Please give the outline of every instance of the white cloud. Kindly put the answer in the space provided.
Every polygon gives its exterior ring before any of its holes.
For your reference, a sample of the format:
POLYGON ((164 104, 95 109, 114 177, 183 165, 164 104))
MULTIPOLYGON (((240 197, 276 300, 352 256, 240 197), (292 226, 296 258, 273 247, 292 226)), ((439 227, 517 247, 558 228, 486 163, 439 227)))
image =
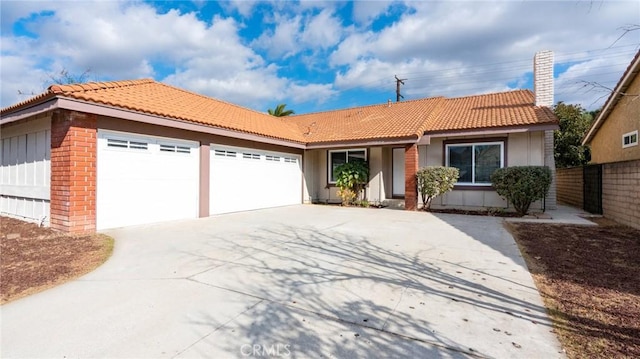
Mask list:
MULTIPOLYGON (((278 74, 278 68, 265 62, 263 58, 247 45, 239 35, 239 25, 233 18, 214 16, 210 25, 198 19, 194 13, 183 13, 174 9, 160 15, 152 6, 143 3, 89 2, 70 3, 62 2, 41 5, 38 10, 53 10, 54 15, 41 18, 29 24, 29 30, 38 35, 36 39, 9 36, 2 38, 2 107, 23 100, 16 90, 41 92, 48 75, 63 68, 74 74, 90 68, 92 76, 101 80, 117 80, 146 77, 153 77, 181 87, 236 103, 261 109, 267 101, 284 99, 285 94, 297 92, 296 98, 307 98, 302 95, 308 86, 314 90, 320 90, 324 85, 301 85, 278 74), (169 72, 163 75, 156 73, 169 67, 169 72), (153 68, 157 64, 162 64, 159 69, 153 68), (290 86, 295 86, 296 91, 291 91, 290 86)), ((13 18, 29 16, 30 9, 21 8, 13 11, 13 18)), ((278 39, 274 46, 286 45, 286 35, 278 39)))
POLYGON ((274 31, 266 31, 252 44, 260 48, 265 50, 270 58, 286 58, 292 56, 300 50, 298 43, 298 41, 301 25, 301 16, 296 16, 292 17, 276 16, 276 20, 277 25, 274 31))
POLYGON ((341 37, 342 31, 340 20, 334 17, 331 10, 325 9, 317 15, 313 17, 306 23, 304 31, 301 36, 301 41, 311 48, 320 48, 325 49, 333 46, 337 44, 341 37))
POLYGON ((387 11, 392 2, 393 1, 378 0, 376 1, 357 1, 353 2, 353 20, 359 24, 365 25, 369 25, 369 24, 387 11))
POLYGON ((245 0, 229 0, 220 2, 221 6, 230 9, 234 9, 241 15, 245 17, 250 17, 257 1, 245 0))
POLYGON ((239 104, 261 109, 276 101, 301 103, 311 100, 328 102, 338 98, 336 90, 357 87, 375 90, 387 85, 390 96, 394 94, 394 74, 408 79, 402 91, 408 97, 445 95, 458 96, 506 89, 508 84, 524 86, 530 76, 533 53, 547 48, 556 52, 556 62, 566 64, 567 71, 557 78, 557 99, 587 101, 588 93, 567 90, 577 79, 615 85, 637 48, 628 44, 640 44, 640 31, 629 33, 612 48, 601 52, 587 51, 608 48, 622 33, 620 26, 637 23, 640 3, 634 1, 598 2, 579 1, 471 2, 357 2, 350 6, 336 2, 277 2, 257 4, 245 1, 221 3, 228 15, 206 13, 206 21, 200 20, 209 4, 199 2, 197 14, 172 10, 160 12, 150 4, 142 2, 1 2, 2 38, 1 42, 2 102, 5 106, 23 99, 16 91, 40 91, 49 74, 64 68, 75 74, 91 68, 92 79, 109 80, 150 77, 239 104), (371 28, 371 23, 383 15, 397 18, 380 30, 371 28), (12 35, 17 19, 35 38, 12 35), (256 10, 266 17, 256 24, 256 10), (410 9, 396 16, 395 11, 403 8, 410 9), (598 58, 605 62, 597 65, 590 63, 598 58), (248 29, 244 26, 263 26, 259 29, 248 29))
POLYGON ((321 104, 328 100, 330 98, 334 96, 337 92, 331 84, 309 84, 301 85, 293 83, 288 86, 287 93, 287 97, 293 99, 294 103, 301 103, 311 101, 315 101, 321 104))
MULTIPOLYGON (((459 2, 407 2, 414 12, 406 12, 394 23, 375 33, 365 27, 346 36, 330 57, 330 65, 341 69, 336 76, 335 83, 338 88, 358 86, 373 88, 389 85, 389 93, 394 94, 393 75, 398 74, 409 79, 403 87, 403 94, 419 97, 442 95, 458 96, 506 90, 508 82, 523 85, 526 73, 532 71, 532 57, 538 50, 549 49, 555 51, 558 64, 570 61, 585 61, 585 50, 609 47, 621 33, 616 27, 637 20, 640 6, 637 2, 604 2, 593 8, 586 3, 552 2, 465 2, 463 7, 459 2)), ((610 71, 614 74, 602 75, 610 81, 618 79, 622 72, 610 71)), ((623 42, 640 43, 640 31, 623 42)), ((609 60, 606 64, 610 70, 619 67, 620 63, 609 60)), ((581 74, 587 78, 593 78, 594 71, 581 74)), ((627 64, 634 52, 624 55, 627 64)), ((564 80, 561 76, 558 80, 561 87, 564 80)), ((588 52, 587 56, 598 56, 588 52)))

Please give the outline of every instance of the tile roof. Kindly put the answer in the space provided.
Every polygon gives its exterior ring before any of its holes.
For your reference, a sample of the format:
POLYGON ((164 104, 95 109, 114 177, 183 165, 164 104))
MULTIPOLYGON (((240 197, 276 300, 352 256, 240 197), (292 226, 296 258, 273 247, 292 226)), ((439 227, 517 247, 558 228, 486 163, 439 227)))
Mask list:
POLYGON ((543 106, 534 106, 535 96, 530 90, 517 90, 513 91, 447 99, 438 115, 429 120, 426 124, 428 132, 483 129, 544 124, 557 124, 558 120, 550 108, 543 106))
MULTIPOLYGON (((304 139, 296 126, 276 117, 188 91, 148 79, 139 80, 62 85, 51 85, 46 93, 27 101, 32 102, 49 97, 58 96, 76 99, 168 118, 185 121, 274 138, 302 143, 304 139)), ((1 110, 3 113, 25 104, 26 102, 1 110)))
POLYGON ((430 98, 396 103, 375 105, 300 115, 290 116, 288 120, 298 125, 307 143, 330 142, 400 138, 413 137, 417 139, 424 133, 426 120, 430 119, 444 101, 442 97, 430 98))
POLYGON ((50 86, 48 91, 31 99, 1 110, 2 115, 53 97, 65 97, 168 118, 306 144, 357 141, 371 141, 385 139, 417 139, 425 132, 442 132, 546 124, 557 124, 557 119, 549 108, 534 106, 534 94, 528 90, 523 90, 447 99, 443 97, 438 97, 307 114, 278 118, 151 80, 152 79, 50 86))

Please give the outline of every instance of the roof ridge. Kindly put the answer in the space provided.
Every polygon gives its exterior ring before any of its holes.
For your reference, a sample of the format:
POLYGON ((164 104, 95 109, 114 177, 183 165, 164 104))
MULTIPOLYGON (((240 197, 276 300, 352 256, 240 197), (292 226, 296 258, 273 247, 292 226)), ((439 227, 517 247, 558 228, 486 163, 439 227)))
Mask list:
MULTIPOLYGON (((388 106, 388 102, 383 102, 381 103, 359 106, 329 110, 312 112, 306 113, 301 113, 288 116, 286 118, 293 118, 311 115, 343 111, 368 108, 380 106, 388 106)), ((443 96, 434 96, 432 97, 428 97, 408 100, 400 102, 391 102, 392 105, 397 104, 403 104, 413 102, 423 101, 428 100, 432 100, 444 98, 447 99, 443 96)))
POLYGON ((494 92, 481 94, 472 95, 468 95, 456 97, 446 98, 448 100, 452 100, 465 99, 475 97, 489 96, 506 94, 520 92, 528 92, 533 94, 533 92, 529 89, 513 89, 511 90, 498 92, 494 92))
POLYGON ((120 88, 156 82, 150 78, 144 78, 144 79, 103 82, 92 82, 72 84, 54 84, 49 86, 46 92, 56 94, 63 93, 84 92, 88 91, 101 90, 115 88, 120 88))

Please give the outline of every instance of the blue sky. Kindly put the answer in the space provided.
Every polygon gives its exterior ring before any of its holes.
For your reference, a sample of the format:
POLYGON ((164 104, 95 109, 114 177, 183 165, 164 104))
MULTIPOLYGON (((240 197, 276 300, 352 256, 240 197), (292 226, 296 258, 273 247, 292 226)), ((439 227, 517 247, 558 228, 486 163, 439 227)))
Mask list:
POLYGON ((636 1, 453 1, 445 2, 359 1, 355 2, 315 1, 294 2, 210 1, 1 1, 1 106, 7 106, 41 92, 51 83, 50 77, 65 69, 76 76, 89 69, 88 81, 103 81, 149 78, 261 111, 281 103, 301 113, 395 101, 395 75, 406 80, 402 90, 405 100, 435 96, 455 97, 532 87, 532 58, 538 50, 552 50, 555 54, 555 99, 592 109, 601 105, 640 46, 640 29, 624 35, 624 27, 640 27, 640 2, 636 1))

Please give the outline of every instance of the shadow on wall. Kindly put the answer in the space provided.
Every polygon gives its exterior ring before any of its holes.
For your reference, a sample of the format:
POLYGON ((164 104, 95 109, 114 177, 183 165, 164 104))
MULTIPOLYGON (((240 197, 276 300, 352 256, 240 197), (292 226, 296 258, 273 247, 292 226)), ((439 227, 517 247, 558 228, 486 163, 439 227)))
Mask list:
MULTIPOLYGON (((258 303, 228 323, 215 329, 216 338, 230 337, 230 341, 214 345, 225 346, 226 353, 241 353, 245 344, 286 345, 294 357, 312 354, 319 357, 367 357, 380 352, 386 357, 443 357, 442 347, 449 350, 448 355, 459 357, 491 355, 471 346, 462 339, 445 335, 441 329, 426 319, 430 316, 452 316, 442 320, 453 326, 479 326, 491 332, 491 323, 469 323, 468 318, 456 317, 455 306, 472 306, 475 311, 494 312, 516 321, 549 325, 543 308, 532 304, 459 274, 472 269, 461 264, 447 263, 457 271, 446 271, 428 258, 437 258, 439 251, 437 247, 426 244, 411 257, 387 243, 376 244, 362 236, 335 231, 284 226, 278 231, 263 229, 252 233, 252 241, 266 243, 265 249, 229 243, 235 253, 245 254, 241 260, 228 262, 224 278, 211 271, 209 279, 196 275, 192 280, 237 291, 255 297, 258 303), (429 315, 414 315, 418 310, 429 315)), ((437 217, 455 226, 460 221, 468 221, 468 216, 443 215, 437 217)), ((500 281, 524 291, 535 290, 511 280, 494 276, 493 281, 500 281)), ((209 326, 216 321, 202 312, 197 326, 209 326)), ((491 275, 474 270, 473 278, 491 275)), ((509 247, 508 252, 513 255, 514 249, 509 247)))

